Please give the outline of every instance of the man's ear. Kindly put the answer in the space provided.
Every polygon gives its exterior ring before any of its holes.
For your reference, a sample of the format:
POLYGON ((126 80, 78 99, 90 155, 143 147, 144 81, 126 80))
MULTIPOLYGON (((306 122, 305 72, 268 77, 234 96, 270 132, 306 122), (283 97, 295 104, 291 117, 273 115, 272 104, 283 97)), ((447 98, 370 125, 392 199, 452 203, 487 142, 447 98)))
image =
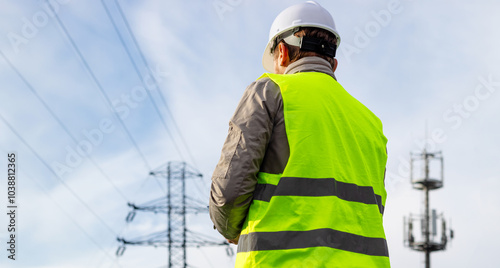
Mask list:
POLYGON ((279 66, 282 66, 287 67, 289 63, 290 59, 289 58, 289 53, 288 49, 286 45, 282 43, 279 43, 278 47, 279 51, 279 55, 278 60, 279 66))
POLYGON ((338 62, 336 58, 334 58, 334 63, 333 72, 335 72, 335 70, 336 70, 338 66, 338 62))

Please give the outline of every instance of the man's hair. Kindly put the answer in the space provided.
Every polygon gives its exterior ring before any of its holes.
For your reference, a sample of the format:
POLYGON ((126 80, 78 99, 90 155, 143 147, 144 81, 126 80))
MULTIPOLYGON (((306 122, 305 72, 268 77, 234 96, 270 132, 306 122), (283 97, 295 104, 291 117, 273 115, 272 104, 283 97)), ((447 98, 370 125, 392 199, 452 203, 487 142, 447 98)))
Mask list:
MULTIPOLYGON (((295 35, 300 37, 303 36, 313 37, 325 40, 326 42, 336 44, 336 38, 334 34, 326 30, 320 28, 306 27, 302 27, 295 35)), ((283 40, 279 43, 283 43, 287 47, 289 54, 290 62, 294 62, 302 58, 310 56, 317 56, 322 58, 328 61, 331 65, 333 70, 334 66, 334 58, 314 52, 310 51, 300 51, 300 47, 293 46, 286 44, 283 40)), ((275 53, 275 57, 279 54, 275 53)))

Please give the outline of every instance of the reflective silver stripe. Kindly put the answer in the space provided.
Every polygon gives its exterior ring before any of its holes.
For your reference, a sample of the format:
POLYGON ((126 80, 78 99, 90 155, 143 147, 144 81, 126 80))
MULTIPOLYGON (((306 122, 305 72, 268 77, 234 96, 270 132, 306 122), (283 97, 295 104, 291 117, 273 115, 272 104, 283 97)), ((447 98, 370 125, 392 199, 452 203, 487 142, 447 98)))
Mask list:
POLYGON ((368 255, 389 257, 387 243, 384 238, 373 238, 356 235, 331 229, 315 229, 317 230, 301 231, 260 232, 258 232, 242 235, 240 236, 238 246, 238 252, 243 252, 269 250, 280 250, 304 248, 319 247, 328 247, 368 255))
POLYGON ((317 179, 290 177, 282 177, 277 186, 269 184, 257 184, 254 194, 254 200, 259 200, 269 202, 273 196, 336 196, 343 200, 363 203, 366 204, 374 204, 378 205, 380 213, 383 214, 384 210, 381 196, 374 193, 373 187, 369 186, 361 186, 351 183, 340 182, 332 178, 317 179))

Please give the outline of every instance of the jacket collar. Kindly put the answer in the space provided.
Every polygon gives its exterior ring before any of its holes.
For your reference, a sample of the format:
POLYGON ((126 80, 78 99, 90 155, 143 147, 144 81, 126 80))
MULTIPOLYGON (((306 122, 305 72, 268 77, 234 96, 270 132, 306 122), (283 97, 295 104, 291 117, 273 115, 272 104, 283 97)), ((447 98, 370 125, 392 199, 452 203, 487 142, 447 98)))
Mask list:
POLYGON ((284 74, 292 74, 300 72, 319 72, 327 74, 331 76, 336 80, 336 78, 329 62, 322 58, 313 56, 308 56, 310 57, 305 57, 298 60, 290 64, 286 69, 284 74))

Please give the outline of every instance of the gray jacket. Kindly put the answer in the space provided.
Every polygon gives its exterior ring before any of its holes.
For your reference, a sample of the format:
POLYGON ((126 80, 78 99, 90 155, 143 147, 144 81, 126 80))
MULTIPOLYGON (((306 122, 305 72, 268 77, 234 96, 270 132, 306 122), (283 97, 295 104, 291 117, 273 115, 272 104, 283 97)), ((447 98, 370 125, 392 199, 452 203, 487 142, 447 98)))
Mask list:
MULTIPOLYGON (((222 154, 213 174, 211 188, 209 206, 210 216, 216 229, 227 239, 234 239, 239 235, 250 206, 257 181, 257 172, 263 172, 277 174, 283 173, 289 157, 289 147, 285 129, 282 97, 279 86, 267 77, 249 84, 234 114, 229 123, 229 132, 222 149, 222 154)), ((335 78, 331 65, 324 59, 317 57, 305 57, 289 65, 284 74, 291 74, 299 72, 320 72, 328 74, 335 78)))

